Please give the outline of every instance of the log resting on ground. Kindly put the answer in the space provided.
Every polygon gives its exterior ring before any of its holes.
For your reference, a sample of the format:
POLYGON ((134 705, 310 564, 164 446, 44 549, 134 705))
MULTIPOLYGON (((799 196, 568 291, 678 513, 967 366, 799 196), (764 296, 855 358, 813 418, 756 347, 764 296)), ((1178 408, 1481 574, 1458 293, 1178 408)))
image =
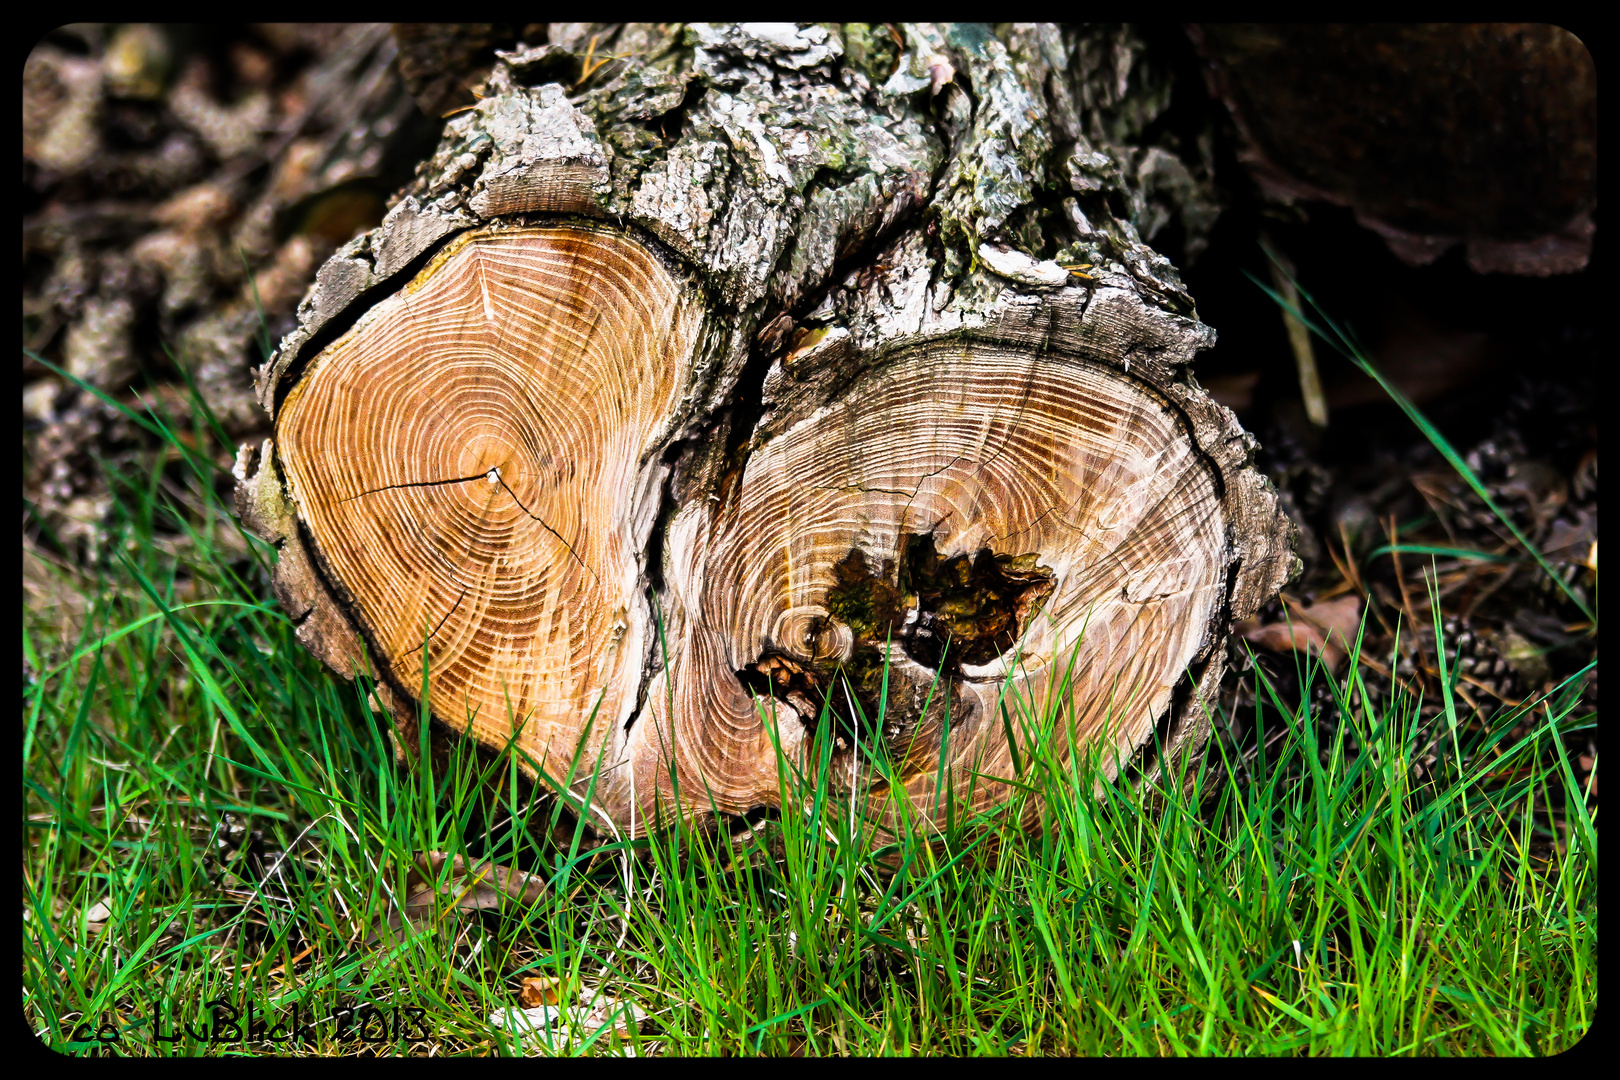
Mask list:
POLYGON ((912 27, 887 58, 859 28, 755 26, 616 29, 614 71, 570 91, 531 73, 559 70, 558 44, 503 54, 477 107, 450 120, 440 149, 379 229, 347 245, 325 266, 258 386, 276 438, 240 453, 238 499, 245 521, 280 548, 274 586, 306 645, 342 676, 366 675, 410 752, 424 684, 435 726, 517 752, 526 770, 592 793, 591 822, 604 832, 641 833, 662 815, 746 815, 782 802, 781 774, 828 767, 832 791, 861 798, 886 829, 903 815, 934 828, 944 813, 1005 802, 1027 755, 1093 757, 1102 781, 1201 751, 1231 625, 1273 595, 1294 567, 1289 526, 1251 462, 1254 442, 1190 377, 1192 355, 1212 342, 1171 266, 1109 210, 1123 174, 1084 136, 1064 34, 1046 28, 912 27))

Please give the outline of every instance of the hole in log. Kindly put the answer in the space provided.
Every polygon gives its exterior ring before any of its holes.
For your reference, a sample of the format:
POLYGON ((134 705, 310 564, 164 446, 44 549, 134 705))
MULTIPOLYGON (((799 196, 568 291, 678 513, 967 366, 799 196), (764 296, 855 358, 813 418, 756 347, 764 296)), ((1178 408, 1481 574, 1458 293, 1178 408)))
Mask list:
POLYGON ((947 675, 958 676, 962 665, 979 666, 1015 649, 1027 616, 1041 606, 1054 590, 1054 575, 1050 570, 1036 565, 1038 554, 997 555, 984 547, 974 554, 943 558, 928 535, 910 538, 900 580, 903 592, 916 598, 917 620, 905 636, 906 653, 925 667, 939 669, 943 653, 947 675))
POLYGON ((777 652, 763 654, 760 659, 735 673, 742 686, 761 698, 773 698, 792 707, 809 731, 815 731, 825 710, 832 722, 837 751, 847 750, 855 741, 868 742, 877 737, 876 726, 880 714, 882 661, 876 649, 866 649, 864 656, 859 650, 850 669, 841 665, 830 671, 819 670, 777 652), (868 675, 875 668, 877 673, 876 692, 868 675), (859 711, 853 706, 858 700, 859 711))
POLYGON ((894 708, 884 697, 885 649, 896 649, 923 667, 939 673, 947 688, 963 676, 962 666, 979 666, 1014 650, 1028 616, 1053 593, 1054 574, 1037 564, 1038 554, 998 555, 985 547, 970 555, 943 556, 930 533, 906 537, 900 568, 887 559, 874 571, 862 549, 855 548, 831 567, 835 583, 826 596, 826 614, 803 620, 793 641, 778 642, 735 676, 751 693, 790 704, 809 728, 815 728, 824 710, 832 716, 838 739, 871 745, 887 735, 894 708), (839 627, 847 627, 853 644, 844 659, 834 643, 839 627))
POLYGON ((807 724, 813 724, 820 713, 825 697, 826 676, 802 665, 787 656, 775 652, 765 654, 756 662, 736 672, 737 678, 751 693, 781 701, 793 707, 807 724))

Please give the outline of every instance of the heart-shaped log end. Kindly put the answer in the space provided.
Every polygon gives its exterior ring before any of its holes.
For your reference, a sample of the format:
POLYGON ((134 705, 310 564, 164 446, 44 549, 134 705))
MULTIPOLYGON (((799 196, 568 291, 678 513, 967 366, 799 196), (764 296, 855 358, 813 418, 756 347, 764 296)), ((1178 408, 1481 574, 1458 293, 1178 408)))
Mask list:
POLYGON ((1217 678, 1229 616, 1276 585, 1286 566, 1286 528, 1271 496, 1230 450, 1235 423, 1183 382, 1051 349, 963 335, 906 343, 871 356, 847 349, 802 379, 777 410, 743 431, 714 357, 733 340, 678 264, 636 233, 575 223, 468 231, 307 361, 287 366, 271 461, 243 485, 255 520, 285 543, 277 587, 288 606, 320 612, 310 642, 327 661, 364 654, 398 723, 408 731, 424 694, 434 718, 494 749, 511 747, 528 771, 593 794, 592 824, 635 834, 670 814, 744 813, 783 803, 782 775, 814 776, 825 759, 832 791, 860 800, 885 831, 906 817, 924 827, 1008 800, 1033 763, 1059 767, 1088 754, 1109 778, 1156 743, 1201 742, 1201 703, 1217 678))

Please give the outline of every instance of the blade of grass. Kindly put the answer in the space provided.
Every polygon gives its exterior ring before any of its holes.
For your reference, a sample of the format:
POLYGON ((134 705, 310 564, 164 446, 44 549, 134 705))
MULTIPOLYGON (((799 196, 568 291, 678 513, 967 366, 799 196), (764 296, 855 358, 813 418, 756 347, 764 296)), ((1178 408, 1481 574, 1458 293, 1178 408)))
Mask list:
MULTIPOLYGON (((1491 496, 1487 488, 1450 443, 1417 407, 1372 364, 1353 337, 1320 308, 1310 293, 1296 283, 1296 287, 1308 306, 1320 316, 1320 322, 1305 314, 1253 274, 1245 271, 1246 275, 1277 304, 1288 309, 1321 339, 1343 355, 1377 383, 1408 417, 1516 540, 1578 609, 1596 626, 1596 613, 1555 570, 1538 549, 1512 521, 1491 496)), ((1275 255, 1268 250, 1267 255, 1278 265, 1275 255)))

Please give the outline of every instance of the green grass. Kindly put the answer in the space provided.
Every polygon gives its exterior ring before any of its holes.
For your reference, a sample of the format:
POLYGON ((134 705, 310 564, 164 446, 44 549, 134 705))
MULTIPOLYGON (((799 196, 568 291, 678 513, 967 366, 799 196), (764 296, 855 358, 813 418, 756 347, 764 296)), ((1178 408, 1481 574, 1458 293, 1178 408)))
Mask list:
MULTIPOLYGON (((1596 723, 1581 711, 1579 682, 1482 725, 1445 700, 1449 754, 1414 780, 1416 702, 1398 698, 1377 716, 1361 710, 1359 650, 1333 692, 1343 719, 1325 741, 1316 718, 1263 691, 1267 739, 1242 758, 1220 738, 1186 785, 1110 784, 1098 799, 1084 754, 1057 768, 1046 744, 1056 718, 1018 702, 1021 777, 1013 803, 993 814, 956 822, 937 846, 910 837, 873 855, 867 827, 815 777, 783 776, 785 814, 742 839, 673 826, 649 840, 588 849, 562 800, 530 797, 512 761, 458 747, 442 771, 398 769, 361 686, 329 678, 300 646, 267 586, 273 551, 241 533, 226 505, 228 447, 204 414, 187 419, 193 450, 162 416, 144 414, 166 448, 142 470, 111 473, 117 508, 101 565, 87 569, 51 557, 48 534, 25 550, 24 658, 23 999, 28 1027, 60 1051, 141 1054, 523 1051, 490 1014, 515 1005, 522 978, 558 978, 568 1003, 630 1002, 646 1014, 632 1032, 560 1033, 551 1051, 660 1053, 1539 1054, 1567 1047, 1588 1030, 1596 1003, 1596 829, 1560 737, 1596 723), (548 882, 538 901, 469 914, 444 899, 428 931, 372 942, 427 852, 524 867, 548 882), (294 1041, 233 1040, 229 1009, 317 1023, 294 1041), (335 1031, 337 1011, 362 1003, 407 1020, 398 1030, 335 1031), (263 832, 260 843, 226 844, 229 820, 263 832), (1030 798, 1049 808, 1040 829, 1017 827, 1030 798), (207 1002, 225 1003, 211 1043, 207 1002)), ((1331 678, 1304 658, 1306 683, 1331 678)))

